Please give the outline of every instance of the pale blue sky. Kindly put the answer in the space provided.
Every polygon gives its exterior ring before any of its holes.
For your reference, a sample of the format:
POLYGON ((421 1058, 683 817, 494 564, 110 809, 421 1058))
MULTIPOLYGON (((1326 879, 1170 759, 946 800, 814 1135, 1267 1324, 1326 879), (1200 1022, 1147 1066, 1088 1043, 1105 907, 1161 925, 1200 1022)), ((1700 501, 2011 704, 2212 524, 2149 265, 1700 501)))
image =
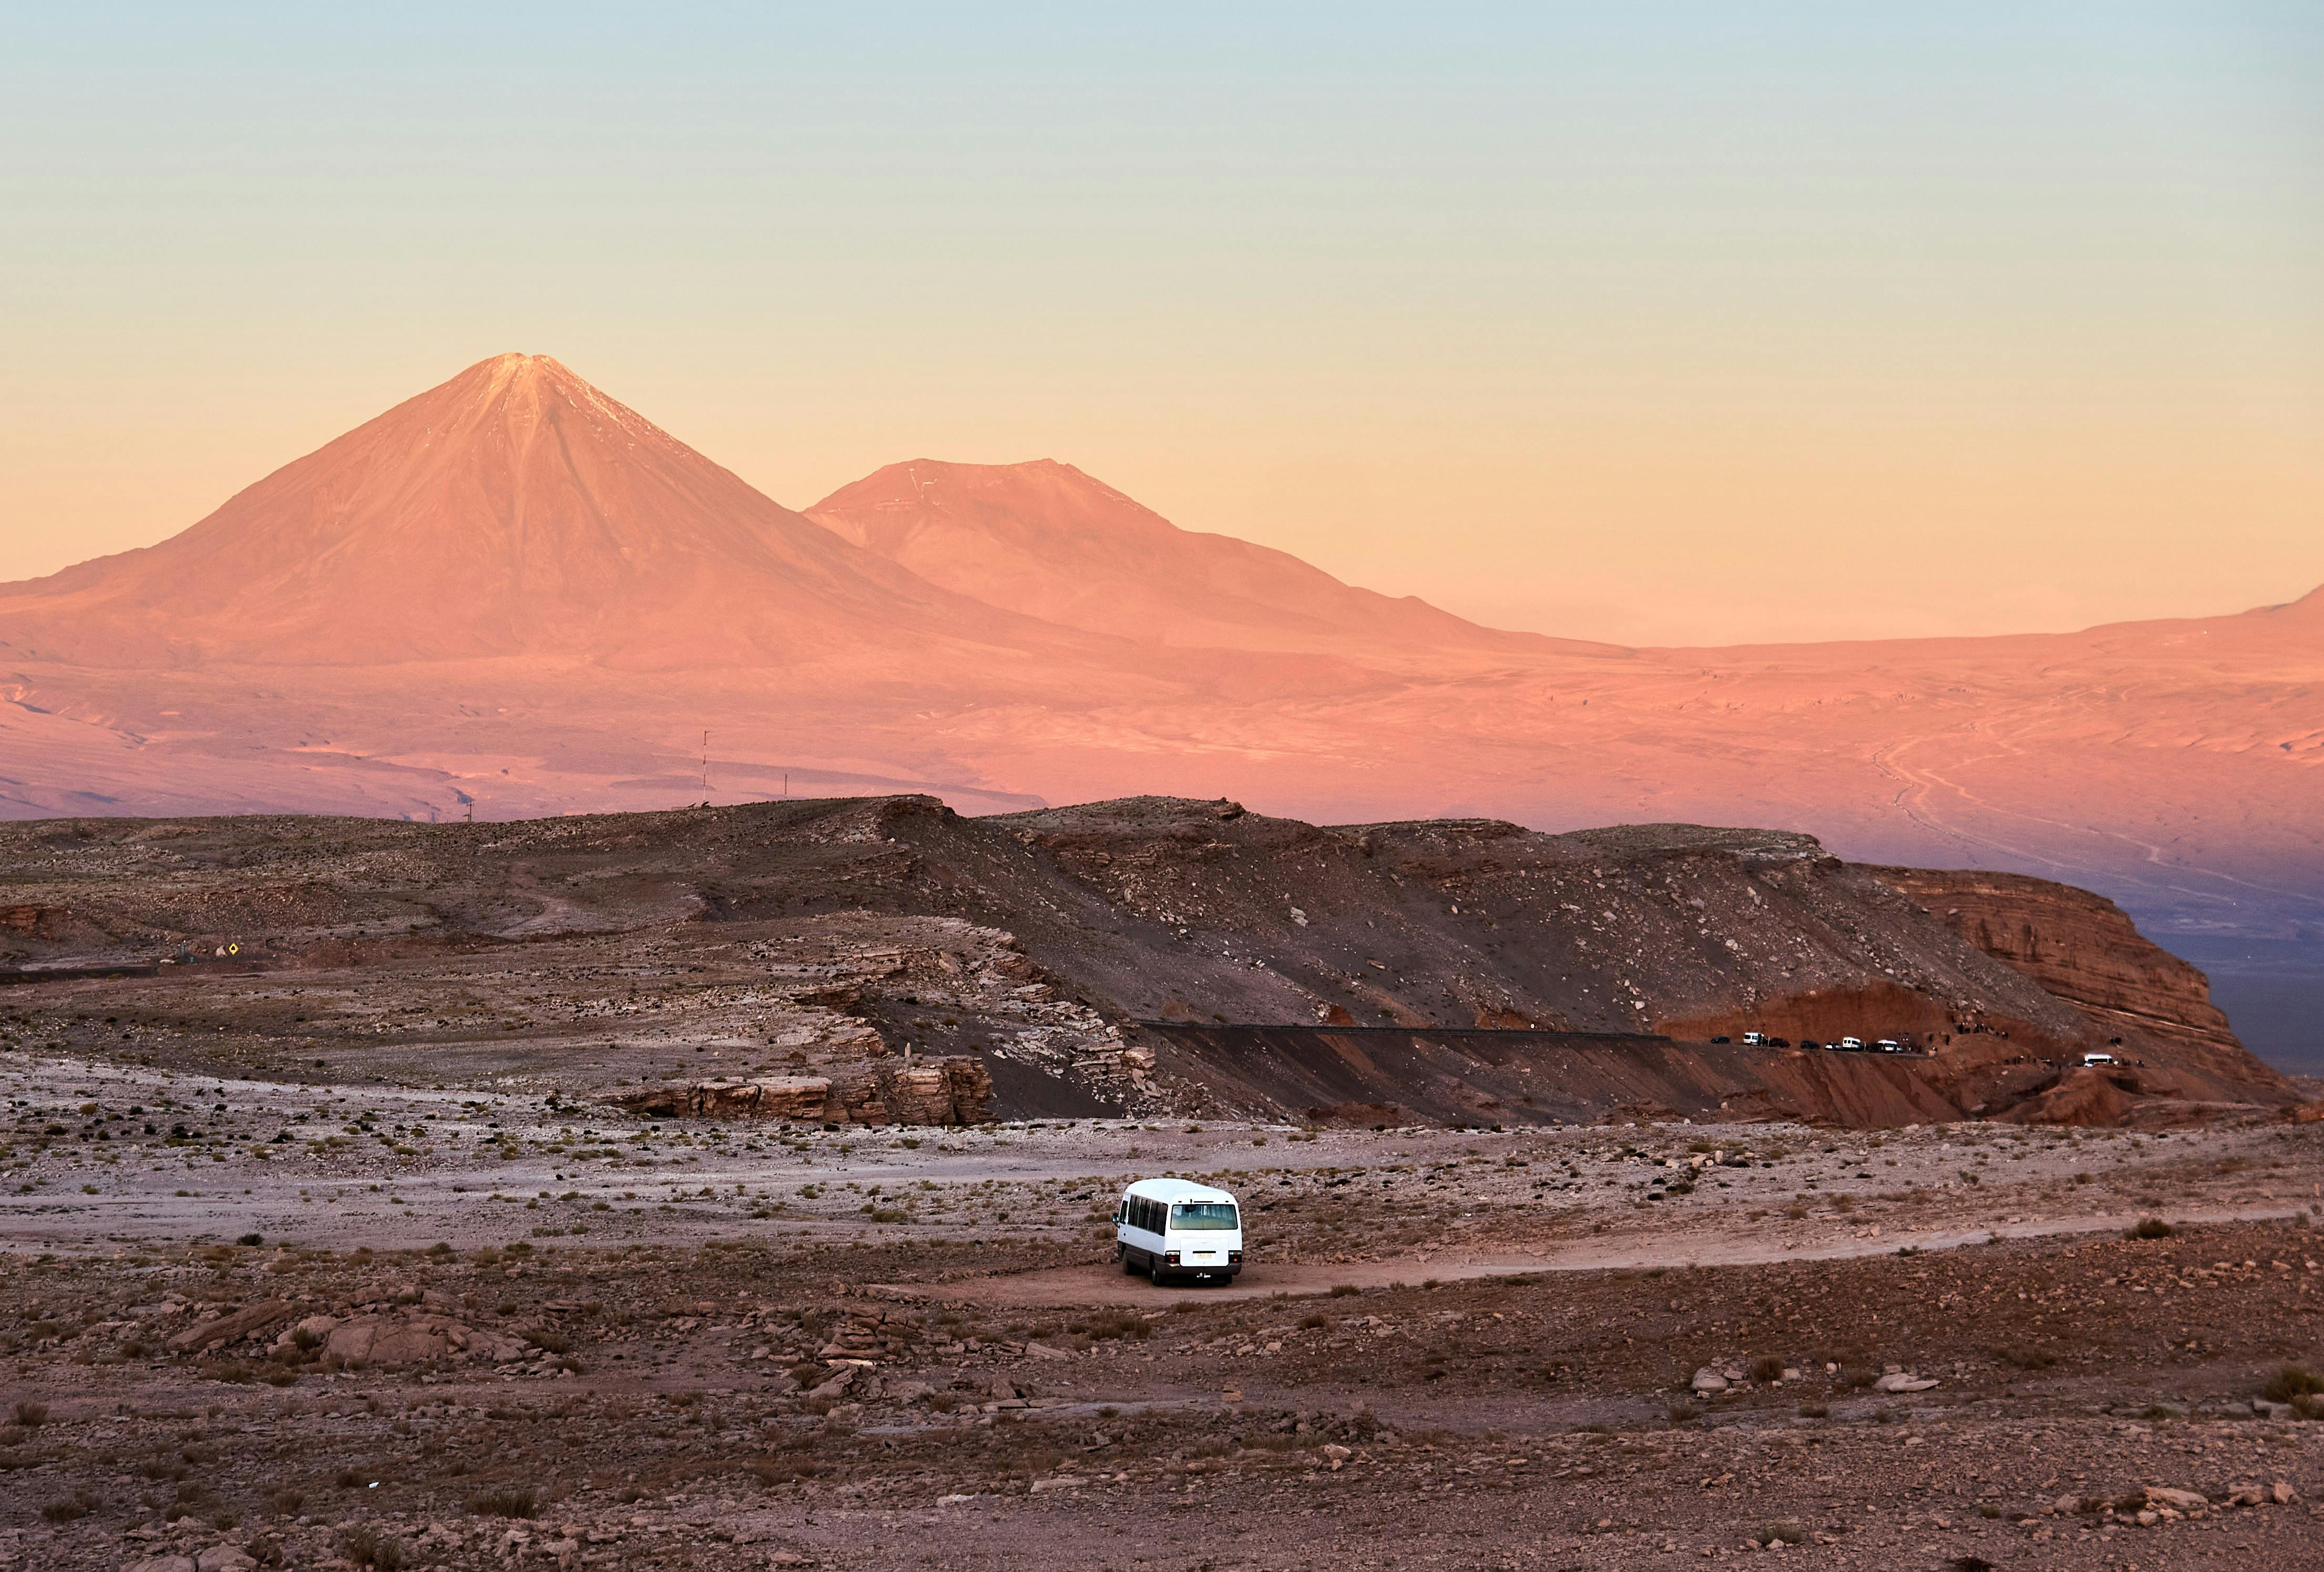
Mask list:
POLYGON ((2282 599, 2324 577, 2324 7, 2282 5, 1181 7, 1135 15, 1074 8, 561 6, 11 8, 0 26, 0 543, 18 576, 173 532, 263 472, 488 353, 549 352, 794 506, 893 458, 1075 461, 1179 521, 1280 544, 1353 578, 1508 624, 1639 640, 1750 636, 1756 598, 1782 591, 1825 607, 1832 634, 2046 626, 2282 599))

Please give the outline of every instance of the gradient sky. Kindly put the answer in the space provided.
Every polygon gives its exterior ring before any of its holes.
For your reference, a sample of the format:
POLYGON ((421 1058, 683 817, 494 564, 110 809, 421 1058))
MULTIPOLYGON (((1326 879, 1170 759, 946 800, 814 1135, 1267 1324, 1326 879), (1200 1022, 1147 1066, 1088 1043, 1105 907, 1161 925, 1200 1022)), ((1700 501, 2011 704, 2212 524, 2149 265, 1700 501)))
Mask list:
POLYGON ((268 470, 492 352, 548 352, 794 507, 897 458, 1070 460, 1176 520, 1278 545, 1354 580, 1509 626, 1649 643, 2004 631, 2245 608, 2324 582, 2324 6, 2207 4, 1037 7, 539 6, 14 6, 0 35, 0 579, 172 534, 268 470))

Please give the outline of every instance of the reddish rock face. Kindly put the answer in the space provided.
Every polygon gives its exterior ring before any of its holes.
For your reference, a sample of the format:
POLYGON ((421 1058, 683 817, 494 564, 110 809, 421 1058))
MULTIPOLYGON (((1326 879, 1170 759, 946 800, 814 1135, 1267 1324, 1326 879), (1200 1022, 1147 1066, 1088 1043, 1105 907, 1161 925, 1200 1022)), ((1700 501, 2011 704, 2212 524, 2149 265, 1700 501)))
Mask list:
POLYGON ((1877 877, 1903 892, 1969 942, 2038 984, 2046 993, 2077 1005, 2090 1020, 2096 1045, 2117 1042, 2126 1060, 2149 1060, 2179 1075, 2182 1096, 2217 1098, 2255 1085, 2282 1089, 2289 1083, 2250 1057, 2210 999, 2208 980, 2200 970, 2145 939, 2122 909, 2098 894, 2049 881, 2009 874, 1882 868, 1877 877))

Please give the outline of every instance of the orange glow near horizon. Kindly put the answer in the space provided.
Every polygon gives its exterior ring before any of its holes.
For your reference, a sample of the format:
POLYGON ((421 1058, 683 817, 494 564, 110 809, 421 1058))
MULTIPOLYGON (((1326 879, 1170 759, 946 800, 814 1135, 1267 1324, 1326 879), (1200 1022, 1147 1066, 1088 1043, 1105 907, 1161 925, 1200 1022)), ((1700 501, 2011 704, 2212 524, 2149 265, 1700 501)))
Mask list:
POLYGON ((1494 625, 1645 644, 2024 632, 2246 609, 2324 584, 2324 146, 2307 92, 2324 64, 2324 23, 2293 13, 2089 14, 2072 7, 1962 16, 1739 15, 1686 5, 1665 23, 1489 5, 1422 22, 1347 16, 1326 36, 1286 16, 1180 28, 1117 18, 1061 32, 927 10, 900 32, 826 17, 632 34, 620 14, 583 5, 549 35, 520 15, 466 20, 457 60, 415 20, 309 18, 244 34, 154 10, 118 37, 63 14, 37 21, 0 77, 0 125, 20 150, 0 249, 13 287, 0 304, 0 580, 34 576, 176 533, 266 473, 493 352, 547 353, 794 509, 897 459, 1065 460, 1190 528, 1237 535, 1494 625))

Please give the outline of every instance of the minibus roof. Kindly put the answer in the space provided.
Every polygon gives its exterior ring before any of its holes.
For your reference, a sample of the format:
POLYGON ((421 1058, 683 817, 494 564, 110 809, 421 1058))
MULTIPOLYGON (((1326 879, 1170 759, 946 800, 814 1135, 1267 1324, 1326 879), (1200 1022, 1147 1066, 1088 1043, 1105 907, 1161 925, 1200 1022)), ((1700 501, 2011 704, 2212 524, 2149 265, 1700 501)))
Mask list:
POLYGON ((1172 1204, 1197 1202, 1216 1203, 1233 1203, 1236 1199, 1231 1193, 1182 1179, 1157 1179, 1138 1181, 1128 1187, 1128 1194, 1172 1204))

